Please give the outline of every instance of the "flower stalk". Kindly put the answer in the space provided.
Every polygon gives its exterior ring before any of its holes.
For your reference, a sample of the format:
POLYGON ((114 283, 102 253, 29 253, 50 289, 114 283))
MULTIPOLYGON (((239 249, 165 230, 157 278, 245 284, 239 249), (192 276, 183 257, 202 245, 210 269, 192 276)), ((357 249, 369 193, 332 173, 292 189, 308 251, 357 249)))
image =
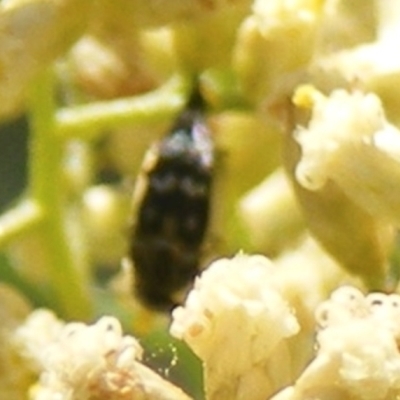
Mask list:
POLYGON ((36 228, 43 219, 43 211, 37 202, 30 199, 27 199, 22 201, 14 207, 0 216, 0 248, 12 242, 16 238, 23 234, 36 228))
POLYGON ((64 315, 74 318, 89 318, 91 311, 91 305, 88 288, 83 281, 83 274, 76 269, 76 262, 69 243, 64 220, 65 216, 66 196, 62 171, 63 141, 55 135, 56 127, 54 116, 56 107, 54 99, 54 84, 52 71, 46 69, 33 83, 29 103, 31 135, 30 154, 30 180, 29 194, 43 211, 44 216, 38 233, 44 236, 46 241, 46 250, 48 254, 48 272, 53 290, 57 297, 57 302, 64 315))
POLYGON ((105 132, 105 130, 112 128, 114 129, 132 124, 146 124, 170 120, 184 105, 190 86, 189 79, 180 73, 173 77, 162 87, 153 91, 142 95, 108 101, 99 101, 84 105, 71 106, 66 108, 62 108, 56 111, 55 115, 57 134, 64 139, 71 138, 94 139, 105 132))

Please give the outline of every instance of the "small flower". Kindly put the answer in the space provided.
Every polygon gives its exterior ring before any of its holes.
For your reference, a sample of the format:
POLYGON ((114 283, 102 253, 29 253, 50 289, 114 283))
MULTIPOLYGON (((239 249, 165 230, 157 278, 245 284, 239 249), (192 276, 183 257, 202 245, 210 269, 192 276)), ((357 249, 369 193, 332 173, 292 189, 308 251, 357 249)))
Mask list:
POLYGON ((97 185, 90 188, 85 191, 83 197, 83 216, 87 229, 86 233, 88 240, 90 255, 96 263, 104 265, 117 265, 122 254, 126 254, 127 250, 125 231, 127 215, 129 211, 129 199, 118 191, 106 185, 97 185))
POLYGON ((132 399, 191 400, 182 391, 160 377, 139 362, 142 356, 143 351, 139 343, 133 336, 123 335, 119 321, 112 317, 103 317, 93 325, 86 325, 82 323, 71 323, 65 324, 58 320, 49 312, 42 310, 32 314, 25 324, 17 331, 16 336, 25 339, 26 351, 31 357, 35 357, 41 371, 39 382, 31 390, 31 400, 47 400, 58 398, 69 400, 103 399, 122 400, 132 399))
POLYGON ((276 255, 283 250, 292 246, 304 231, 305 226, 303 217, 296 201, 293 190, 287 177, 282 169, 278 169, 241 198, 238 209, 239 216, 243 225, 246 229, 251 243, 256 249, 264 251, 269 255, 276 255))
POLYGON ((37 309, 29 315, 23 325, 19 326, 15 332, 14 339, 20 348, 22 356, 26 359, 33 365, 34 369, 38 372, 44 367, 43 350, 59 336, 65 325, 65 323, 57 318, 52 311, 44 309, 37 309))
POLYGON ((245 95, 257 103, 264 100, 266 96, 277 98, 282 96, 286 97, 289 88, 293 87, 293 82, 299 81, 296 75, 307 67, 313 56, 318 38, 318 32, 324 12, 322 0, 255 0, 252 5, 252 12, 243 21, 239 28, 234 51, 233 66, 237 74, 245 95))
POLYGON ((332 294, 330 299, 320 305, 316 312, 316 319, 321 328, 317 335, 318 352, 316 356, 297 381, 294 386, 287 388, 275 396, 273 400, 305 399, 316 398, 320 399, 385 400, 393 399, 400 395, 400 356, 398 348, 398 320, 392 319, 399 314, 398 308, 400 297, 396 295, 387 295, 380 293, 374 293, 364 296, 359 290, 352 287, 341 287, 332 294))
POLYGON ((309 86, 301 86, 297 91, 294 98, 295 103, 300 106, 312 106, 312 116, 307 128, 299 127, 295 133, 295 137, 302 149, 302 159, 297 167, 296 174, 299 183, 310 190, 316 190, 322 187, 335 172, 335 164, 344 146, 359 143, 365 143, 370 141, 374 134, 384 129, 386 123, 382 106, 379 99, 374 94, 365 94, 358 91, 351 93, 341 89, 334 90, 328 98, 321 93, 309 86))
POLYGON ((295 133, 295 138, 301 146, 302 156, 296 170, 296 176, 299 183, 307 189, 315 191, 320 189, 330 180, 334 181, 346 194, 351 199, 368 212, 385 220, 400 223, 400 192, 396 190, 400 175, 400 131, 387 120, 381 100, 375 94, 358 91, 350 92, 340 89, 334 90, 327 98, 311 87, 305 86, 299 88, 293 100, 301 107, 304 102, 312 104, 312 116, 307 128, 299 127, 295 133))
POLYGON ((348 271, 361 277, 368 288, 384 288, 388 265, 387 260, 393 247, 394 233, 393 224, 396 220, 400 221, 400 192, 396 190, 400 175, 400 163, 396 154, 400 140, 400 131, 387 121, 381 101, 375 94, 338 89, 326 96, 311 86, 305 85, 298 88, 293 99, 295 106, 312 111, 307 124, 303 125, 306 115, 294 111, 296 121, 303 117, 302 124, 296 126, 293 122, 293 135, 288 134, 286 145, 291 149, 285 161, 308 226, 312 233, 329 253, 348 271))
POLYGON ((377 324, 386 328, 393 334, 399 348, 400 348, 400 294, 393 294, 387 295, 380 293, 372 293, 366 297, 372 317, 376 322, 377 324))
POLYGON ((189 294, 185 306, 174 309, 171 330, 173 336, 183 339, 202 360, 205 368, 206 390, 208 399, 230 400, 246 398, 257 399, 265 399, 271 393, 290 379, 290 359, 285 339, 294 335, 300 330, 296 319, 286 301, 275 287, 268 282, 275 269, 273 263, 263 256, 239 254, 233 258, 216 260, 196 281, 194 288, 189 294), (276 364, 269 365, 269 358, 280 361, 276 364))
POLYGON ((320 327, 323 328, 334 325, 344 324, 350 321, 354 318, 362 318, 369 315, 368 305, 364 296, 360 290, 350 286, 343 286, 332 293, 330 300, 324 302, 319 305, 316 311, 316 319, 320 327))

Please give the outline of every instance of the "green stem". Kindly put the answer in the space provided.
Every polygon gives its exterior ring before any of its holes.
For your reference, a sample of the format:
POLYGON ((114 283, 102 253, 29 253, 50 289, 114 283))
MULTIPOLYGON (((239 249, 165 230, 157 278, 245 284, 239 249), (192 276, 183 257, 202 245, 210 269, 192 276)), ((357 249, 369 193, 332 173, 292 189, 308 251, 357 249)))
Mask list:
POLYGON ((177 75, 172 78, 162 87, 149 93, 134 97, 107 101, 94 102, 86 105, 76 106, 60 109, 56 114, 56 120, 58 128, 57 132, 62 138, 73 137, 84 139, 92 139, 99 135, 103 134, 106 129, 121 127, 131 124, 145 124, 168 120, 182 109, 186 100, 190 85, 190 81, 185 77, 181 75, 177 75))
POLYGON ((22 234, 38 226, 43 219, 43 214, 42 209, 38 203, 32 200, 28 199, 23 201, 11 209, 0 216, 0 247, 3 247, 22 234))
POLYGON ((57 297, 56 302, 66 318, 88 318, 91 314, 91 305, 87 286, 83 284, 82 273, 77 271, 76 264, 66 232, 65 225, 65 193, 64 182, 62 174, 63 142, 55 133, 55 121, 54 117, 56 109, 53 90, 54 85, 52 72, 46 71, 34 82, 29 103, 30 109, 31 140, 30 147, 30 163, 29 167, 30 179, 30 193, 34 200, 42 207, 44 213, 44 220, 40 232, 44 237, 49 258, 48 273, 57 297))

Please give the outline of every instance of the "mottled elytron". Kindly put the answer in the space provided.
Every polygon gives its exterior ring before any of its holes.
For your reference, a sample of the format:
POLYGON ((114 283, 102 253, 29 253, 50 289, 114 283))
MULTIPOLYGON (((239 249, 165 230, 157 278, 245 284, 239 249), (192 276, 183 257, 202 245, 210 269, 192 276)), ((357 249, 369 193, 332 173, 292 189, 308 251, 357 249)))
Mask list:
POLYGON ((151 147, 145 157, 142 170, 137 182, 134 195, 134 220, 132 226, 130 256, 134 264, 135 276, 135 291, 138 298, 148 307, 156 310, 167 311, 179 303, 179 295, 185 287, 192 282, 199 269, 199 262, 209 217, 211 184, 213 171, 214 151, 209 129, 205 121, 203 103, 197 92, 192 97, 166 137, 151 147))

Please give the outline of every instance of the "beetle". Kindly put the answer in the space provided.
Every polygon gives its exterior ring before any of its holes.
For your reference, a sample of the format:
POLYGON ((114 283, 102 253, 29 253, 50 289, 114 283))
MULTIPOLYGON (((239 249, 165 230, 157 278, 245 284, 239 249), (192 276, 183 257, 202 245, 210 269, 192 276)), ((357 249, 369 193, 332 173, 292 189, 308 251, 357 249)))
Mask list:
POLYGON ((198 91, 194 92, 184 110, 177 118, 168 134, 160 141, 152 145, 145 156, 141 172, 138 177, 133 197, 134 215, 131 228, 131 237, 129 255, 134 265, 134 293, 146 307, 159 311, 169 311, 178 304, 183 291, 193 281, 199 270, 202 247, 206 232, 210 213, 210 198, 214 161, 214 149, 210 130, 205 119, 204 103, 198 91))

